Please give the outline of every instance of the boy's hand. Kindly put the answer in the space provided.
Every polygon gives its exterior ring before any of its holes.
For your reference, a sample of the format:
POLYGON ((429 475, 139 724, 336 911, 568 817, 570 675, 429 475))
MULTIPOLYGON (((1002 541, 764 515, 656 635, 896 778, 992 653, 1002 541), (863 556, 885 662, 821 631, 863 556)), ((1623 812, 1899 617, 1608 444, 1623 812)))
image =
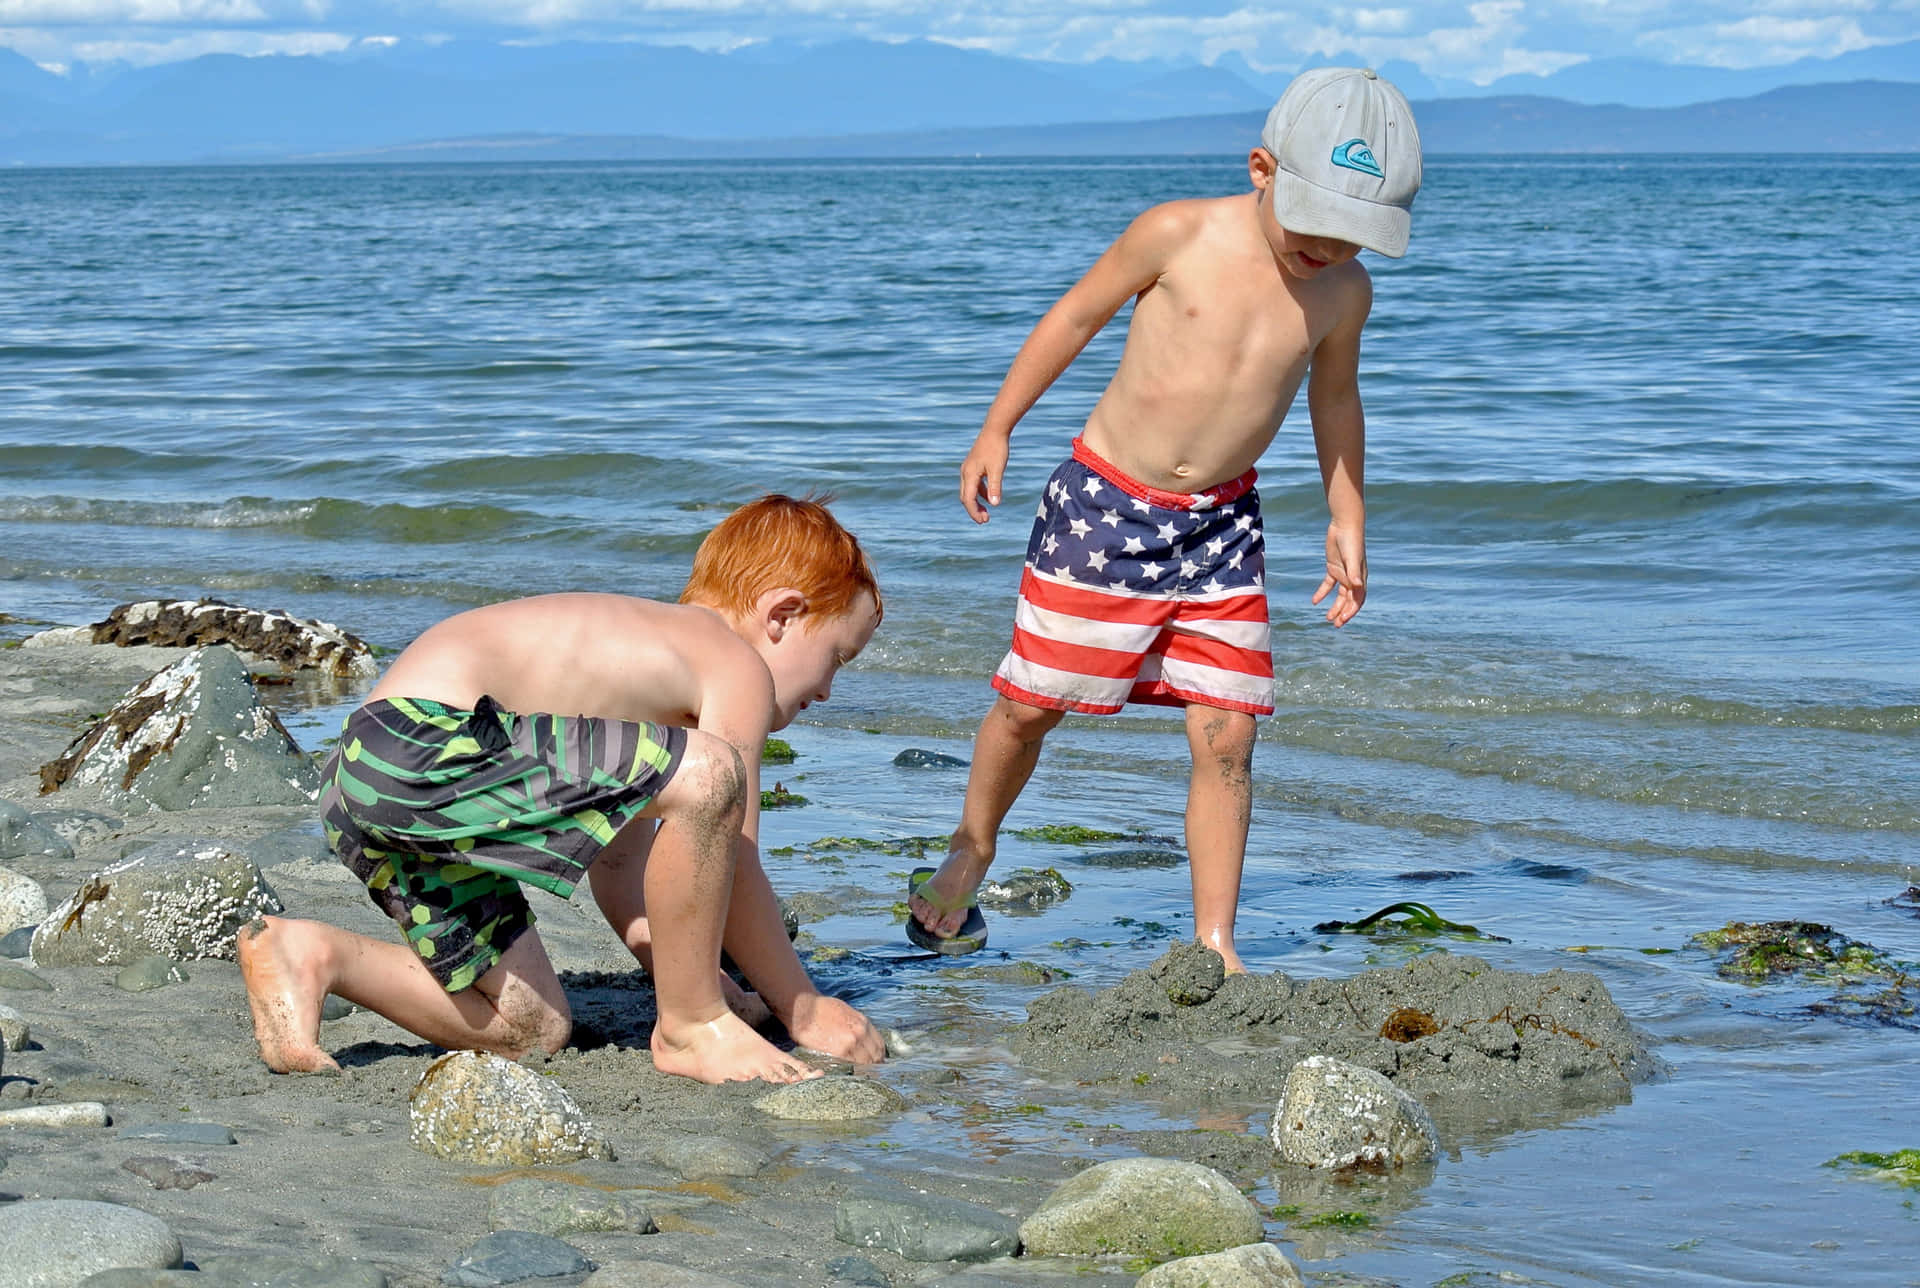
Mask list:
POLYGON ((976 523, 985 524, 989 518, 986 506, 1000 504, 1002 482, 1009 455, 1008 441, 1005 437, 984 432, 977 437, 961 467, 960 500, 967 513, 976 523))
POLYGON ((1359 528, 1335 523, 1329 525, 1326 543, 1326 576, 1310 601, 1317 606, 1338 586, 1338 593, 1326 612, 1326 619, 1337 627, 1342 626, 1359 612, 1366 599, 1367 566, 1363 532, 1359 528))
POLYGON ((783 1017, 789 1033, 797 1044, 857 1064, 875 1064, 885 1059, 885 1042, 877 1030, 861 1012, 839 999, 815 992, 796 997, 790 1016, 783 1017))

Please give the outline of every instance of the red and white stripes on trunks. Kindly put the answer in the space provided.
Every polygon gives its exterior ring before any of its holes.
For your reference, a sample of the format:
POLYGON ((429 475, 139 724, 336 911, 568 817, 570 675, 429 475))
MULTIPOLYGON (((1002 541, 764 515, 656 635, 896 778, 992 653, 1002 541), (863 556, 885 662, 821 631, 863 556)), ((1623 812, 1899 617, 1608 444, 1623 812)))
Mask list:
POLYGON ((1016 613, 1013 643, 991 682, 1000 693, 1027 705, 1099 714, 1116 713, 1128 702, 1163 705, 1196 704, 1265 715, 1273 711, 1273 678, 1264 572, 1264 541, 1253 471, 1199 494, 1168 493, 1128 479, 1076 439, 1073 456, 1051 476, 1030 536, 1016 613))

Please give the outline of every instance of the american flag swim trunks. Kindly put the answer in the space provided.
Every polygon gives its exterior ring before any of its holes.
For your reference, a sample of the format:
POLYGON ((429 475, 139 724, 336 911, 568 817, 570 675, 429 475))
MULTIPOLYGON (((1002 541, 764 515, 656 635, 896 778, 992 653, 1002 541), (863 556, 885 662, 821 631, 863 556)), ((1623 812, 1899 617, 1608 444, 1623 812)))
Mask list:
POLYGON ((1126 702, 1163 705, 1196 704, 1265 715, 1273 711, 1273 678, 1264 572, 1264 541, 1253 471, 1198 495, 1163 492, 1127 478, 1076 439, 1073 456, 1051 476, 1030 536, 1016 612, 1013 644, 991 682, 1000 693, 1027 705, 1098 714, 1117 713, 1126 702))

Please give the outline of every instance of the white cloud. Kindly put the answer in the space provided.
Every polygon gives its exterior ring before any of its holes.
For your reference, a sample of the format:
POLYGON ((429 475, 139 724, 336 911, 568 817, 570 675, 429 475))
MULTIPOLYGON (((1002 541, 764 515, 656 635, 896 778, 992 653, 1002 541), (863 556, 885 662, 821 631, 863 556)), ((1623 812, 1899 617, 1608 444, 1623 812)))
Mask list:
POLYGON ((188 23, 219 24, 260 22, 267 18, 267 12, 253 0, 0 0, 0 22, 25 26, 56 25, 86 26, 99 24, 134 25, 174 25, 188 23))
POLYGON ((272 55, 314 55, 340 52, 355 45, 355 38, 341 33, 229 30, 185 33, 163 39, 115 38, 76 41, 71 47, 76 60, 92 63, 123 62, 136 67, 179 61, 211 54, 232 54, 249 57, 272 55))
POLYGON ((1650 32, 1639 37, 1639 44, 1674 61, 1737 69, 1774 65, 1806 57, 1830 57, 1884 43, 1868 37, 1854 18, 1837 16, 1814 18, 1751 17, 1734 22, 1650 32))

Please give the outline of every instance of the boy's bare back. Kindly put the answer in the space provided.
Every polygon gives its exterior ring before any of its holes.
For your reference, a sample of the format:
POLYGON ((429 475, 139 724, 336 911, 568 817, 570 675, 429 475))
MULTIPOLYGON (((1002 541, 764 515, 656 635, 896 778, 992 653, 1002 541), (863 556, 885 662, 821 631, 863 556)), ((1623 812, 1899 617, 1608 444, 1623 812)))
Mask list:
POLYGON ((742 737, 763 738, 773 719, 774 691, 765 666, 715 611, 699 606, 663 603, 614 594, 558 593, 490 605, 448 618, 421 635, 387 671, 367 701, 392 697, 426 698, 469 709, 484 693, 507 709, 712 728, 715 700, 727 702, 742 737))
MULTIPOLYGON (((1136 300, 1119 367, 1085 424, 1087 446, 1134 478, 1169 491, 1194 492, 1245 473, 1269 446, 1320 347, 1331 337, 1351 333, 1354 352, 1372 297, 1366 269, 1350 258, 1302 281, 1280 266, 1261 224, 1264 209, 1255 192, 1232 197, 1178 201, 1152 208, 1140 216, 1086 276, 1092 298, 1109 298, 1122 288, 1136 300)), ((1314 367, 1339 365, 1321 353, 1314 367)))

